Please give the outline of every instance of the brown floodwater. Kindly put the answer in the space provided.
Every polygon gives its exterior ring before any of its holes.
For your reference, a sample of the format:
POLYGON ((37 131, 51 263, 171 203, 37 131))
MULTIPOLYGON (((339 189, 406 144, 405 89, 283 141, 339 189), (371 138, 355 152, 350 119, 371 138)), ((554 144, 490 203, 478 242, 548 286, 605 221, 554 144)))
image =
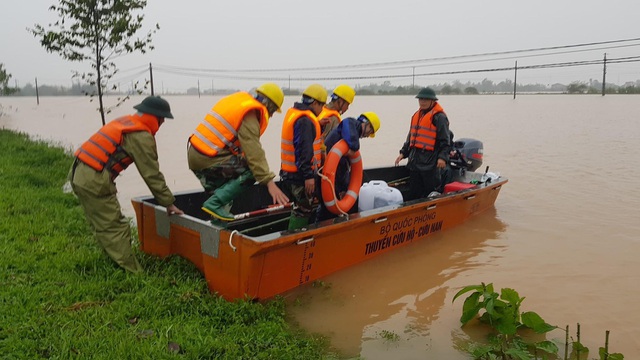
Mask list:
MULTIPOLYGON (((611 330, 609 349, 634 360, 640 353, 640 235, 640 169, 636 158, 640 156, 640 96, 558 95, 521 95, 515 100, 509 95, 485 96, 442 96, 440 101, 448 115, 456 138, 469 137, 484 141, 484 167, 509 178, 492 209, 458 227, 326 277, 318 287, 305 286, 286 293, 292 323, 330 338, 332 346, 345 356, 372 359, 469 359, 460 349, 468 339, 482 339, 483 331, 475 326, 460 328, 462 298, 452 304, 453 295, 466 284, 493 283, 496 289, 511 287, 526 297, 521 310, 538 312, 550 324, 570 327, 574 338, 576 323, 580 323, 582 343, 591 349, 592 359, 604 343, 606 330, 611 330)), ((36 105, 35 98, 0 98, 3 114, 0 127, 19 130, 73 150, 101 126, 94 104, 83 97, 48 98, 36 105)), ((186 142, 193 129, 219 97, 168 96, 176 119, 166 121, 157 135, 161 168, 171 189, 177 192, 201 187, 186 165, 186 142)), ((363 162, 368 167, 392 164, 406 135, 411 114, 417 109, 417 101, 410 96, 359 96, 346 115, 355 116, 364 111, 377 111, 383 124, 376 138, 362 140, 363 162)), ((117 181, 124 213, 133 216, 129 198, 149 193, 136 171, 130 168, 117 181)), ((283 114, 276 114, 262 139, 271 167, 277 171, 279 164, 279 137, 283 114)), ((134 111, 130 107, 143 99, 138 96, 110 114, 109 119, 134 111)), ((547 339, 564 342, 564 331, 557 330, 547 334, 547 339)), ((296 99, 288 96, 285 109, 296 99)))

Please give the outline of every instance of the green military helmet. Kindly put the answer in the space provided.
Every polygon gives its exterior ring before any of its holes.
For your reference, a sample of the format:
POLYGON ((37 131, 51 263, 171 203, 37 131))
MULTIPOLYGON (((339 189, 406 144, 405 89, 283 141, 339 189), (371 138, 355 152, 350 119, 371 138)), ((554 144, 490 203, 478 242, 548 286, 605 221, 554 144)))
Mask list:
POLYGON ((149 114, 164 118, 173 119, 169 103, 164 99, 158 96, 148 96, 139 104, 132 107, 140 112, 149 114))
POLYGON ((428 99, 432 100, 437 101, 438 99, 434 90, 428 87, 424 87, 426 88, 422 88, 416 96, 416 98, 421 99, 428 99))

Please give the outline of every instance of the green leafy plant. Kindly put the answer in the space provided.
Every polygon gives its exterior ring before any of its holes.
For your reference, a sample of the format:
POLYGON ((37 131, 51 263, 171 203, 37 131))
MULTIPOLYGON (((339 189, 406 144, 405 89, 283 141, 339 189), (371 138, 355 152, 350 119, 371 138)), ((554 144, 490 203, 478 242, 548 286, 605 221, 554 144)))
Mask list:
MULTIPOLYGON (((489 344, 472 344, 468 349, 475 359, 529 360, 534 359, 547 359, 552 354, 554 359, 559 350, 557 345, 553 342, 546 340, 535 342, 528 342, 519 334, 520 330, 529 329, 539 334, 545 334, 559 327, 547 323, 542 317, 533 311, 521 312, 520 307, 525 298, 520 296, 515 290, 508 288, 502 288, 500 294, 494 291, 493 283, 485 284, 466 286, 455 294, 453 301, 464 294, 471 292, 464 302, 462 315, 460 319, 463 326, 478 316, 479 321, 488 325, 494 330, 489 336, 489 344)), ((566 327, 565 359, 587 359, 589 349, 580 343, 580 327, 578 323, 577 330, 577 340, 572 342, 572 352, 568 358, 569 326, 566 327)), ((600 360, 624 360, 624 355, 617 353, 609 353, 608 346, 609 330, 606 334, 605 347, 599 347, 600 360)))
POLYGON ((500 294, 494 291, 493 284, 465 286, 454 296, 453 301, 465 293, 472 292, 465 300, 463 306, 463 313, 460 319, 463 326, 479 315, 479 320, 491 326, 496 332, 490 336, 489 346, 474 346, 471 352, 476 359, 531 359, 532 352, 540 351, 551 354, 559 352, 557 345, 550 341, 544 341, 532 343, 528 343, 518 334, 518 330, 528 328, 539 334, 543 334, 558 328, 547 323, 536 313, 531 311, 522 313, 520 307, 524 299, 515 290, 507 288, 502 289, 500 294))

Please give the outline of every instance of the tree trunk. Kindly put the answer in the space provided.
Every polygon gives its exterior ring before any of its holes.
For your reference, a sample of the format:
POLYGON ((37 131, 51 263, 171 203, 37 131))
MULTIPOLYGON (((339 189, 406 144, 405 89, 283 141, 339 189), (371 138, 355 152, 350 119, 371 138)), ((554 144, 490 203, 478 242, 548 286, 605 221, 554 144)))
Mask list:
POLYGON ((98 94, 99 104, 99 109, 103 127, 106 123, 103 103, 103 99, 101 77, 101 67, 102 59, 100 47, 100 32, 99 15, 97 9, 94 9, 94 21, 95 43, 95 52, 94 54, 95 58, 97 81, 96 85, 98 94))

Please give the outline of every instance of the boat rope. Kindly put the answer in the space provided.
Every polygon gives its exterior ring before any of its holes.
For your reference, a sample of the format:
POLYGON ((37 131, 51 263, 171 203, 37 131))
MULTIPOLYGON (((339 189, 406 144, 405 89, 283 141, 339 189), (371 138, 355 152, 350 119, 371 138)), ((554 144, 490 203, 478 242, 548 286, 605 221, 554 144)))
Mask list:
POLYGON ((229 238, 229 246, 232 248, 233 252, 236 252, 237 249, 232 243, 233 236, 236 234, 239 234, 239 231, 237 230, 233 230, 230 235, 229 238))
MULTIPOLYGON (((322 175, 322 170, 325 166, 321 166, 318 170, 317 172, 320 177, 324 180, 326 180, 331 185, 331 189, 333 194, 333 197, 336 201, 336 208, 344 215, 348 218, 349 215, 345 211, 341 209, 337 200, 338 200, 337 194, 335 192, 335 187, 333 183, 330 179, 330 178, 323 174, 322 175)), ((323 201, 322 198, 321 201, 323 201)))

